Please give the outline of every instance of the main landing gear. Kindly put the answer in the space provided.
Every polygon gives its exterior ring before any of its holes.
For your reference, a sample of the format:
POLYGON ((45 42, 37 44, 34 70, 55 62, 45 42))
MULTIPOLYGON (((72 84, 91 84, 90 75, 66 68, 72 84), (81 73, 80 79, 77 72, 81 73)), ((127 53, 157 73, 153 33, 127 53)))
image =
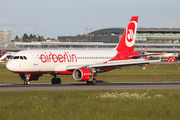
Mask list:
POLYGON ((93 78, 92 81, 87 81, 87 84, 90 85, 96 85, 96 81, 97 82, 95 78, 93 78))
POLYGON ((51 83, 54 84, 61 84, 61 79, 60 78, 56 78, 56 75, 52 75, 55 77, 53 79, 52 77, 51 83))

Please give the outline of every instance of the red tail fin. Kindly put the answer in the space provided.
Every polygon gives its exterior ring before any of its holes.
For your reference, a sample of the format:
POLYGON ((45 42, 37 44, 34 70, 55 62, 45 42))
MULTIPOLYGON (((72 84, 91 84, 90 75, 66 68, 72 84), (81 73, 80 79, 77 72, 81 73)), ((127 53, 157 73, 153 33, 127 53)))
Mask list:
POLYGON ((126 29, 123 34, 123 35, 116 48, 117 51, 134 51, 135 42, 136 32, 138 20, 138 16, 133 16, 130 21, 126 29))

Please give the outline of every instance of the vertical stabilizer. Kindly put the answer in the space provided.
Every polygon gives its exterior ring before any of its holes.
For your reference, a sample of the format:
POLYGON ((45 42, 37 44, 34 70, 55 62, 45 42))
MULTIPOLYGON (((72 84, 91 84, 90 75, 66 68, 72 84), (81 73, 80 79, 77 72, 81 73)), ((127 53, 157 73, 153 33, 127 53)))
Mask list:
POLYGON ((132 17, 127 27, 124 32, 122 37, 117 46, 115 49, 118 51, 134 51, 135 41, 137 26, 138 20, 138 16, 132 16, 132 17))

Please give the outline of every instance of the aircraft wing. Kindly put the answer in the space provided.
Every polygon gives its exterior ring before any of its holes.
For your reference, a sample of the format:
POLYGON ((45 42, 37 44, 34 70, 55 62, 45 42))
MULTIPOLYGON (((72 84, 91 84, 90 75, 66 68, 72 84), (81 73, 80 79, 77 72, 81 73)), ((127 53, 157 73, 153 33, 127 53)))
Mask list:
POLYGON ((106 63, 100 64, 96 64, 88 66, 90 68, 96 68, 99 67, 97 68, 102 67, 111 67, 122 66, 137 65, 148 64, 154 62, 160 62, 160 60, 152 60, 138 59, 135 59, 131 60, 125 60, 113 61, 109 61, 106 63))
POLYGON ((88 65, 69 65, 67 66, 67 70, 71 70, 79 68, 99 68, 103 67, 101 68, 106 67, 116 67, 118 68, 122 66, 137 65, 142 66, 143 64, 147 64, 155 62, 160 62, 160 60, 152 60, 138 59, 135 59, 131 60, 124 60, 112 61, 108 61, 103 63, 99 63, 88 65))

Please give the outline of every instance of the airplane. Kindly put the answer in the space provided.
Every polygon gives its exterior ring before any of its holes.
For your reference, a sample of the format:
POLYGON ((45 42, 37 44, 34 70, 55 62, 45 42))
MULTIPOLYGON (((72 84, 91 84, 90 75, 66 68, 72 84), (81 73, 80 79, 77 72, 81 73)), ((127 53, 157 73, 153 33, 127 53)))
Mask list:
POLYGON ((72 75, 75 80, 80 81, 86 81, 88 84, 95 85, 97 81, 96 82, 95 76, 99 73, 106 72, 117 68, 121 69, 122 66, 138 65, 141 66, 144 64, 148 64, 152 62, 160 62, 157 60, 148 60, 142 59, 139 57, 144 56, 139 53, 134 51, 136 33, 138 20, 138 16, 132 16, 128 25, 124 32, 122 37, 117 45, 114 49, 108 50, 92 50, 88 49, 84 50, 67 50, 53 49, 31 50, 26 50, 20 51, 13 55, 11 59, 7 61, 6 68, 13 73, 18 73, 20 77, 24 82, 25 86, 31 83, 29 82, 33 80, 38 80, 41 75, 46 74, 50 74, 54 76, 51 80, 51 84, 61 84, 61 79, 56 77, 59 75, 72 75))

